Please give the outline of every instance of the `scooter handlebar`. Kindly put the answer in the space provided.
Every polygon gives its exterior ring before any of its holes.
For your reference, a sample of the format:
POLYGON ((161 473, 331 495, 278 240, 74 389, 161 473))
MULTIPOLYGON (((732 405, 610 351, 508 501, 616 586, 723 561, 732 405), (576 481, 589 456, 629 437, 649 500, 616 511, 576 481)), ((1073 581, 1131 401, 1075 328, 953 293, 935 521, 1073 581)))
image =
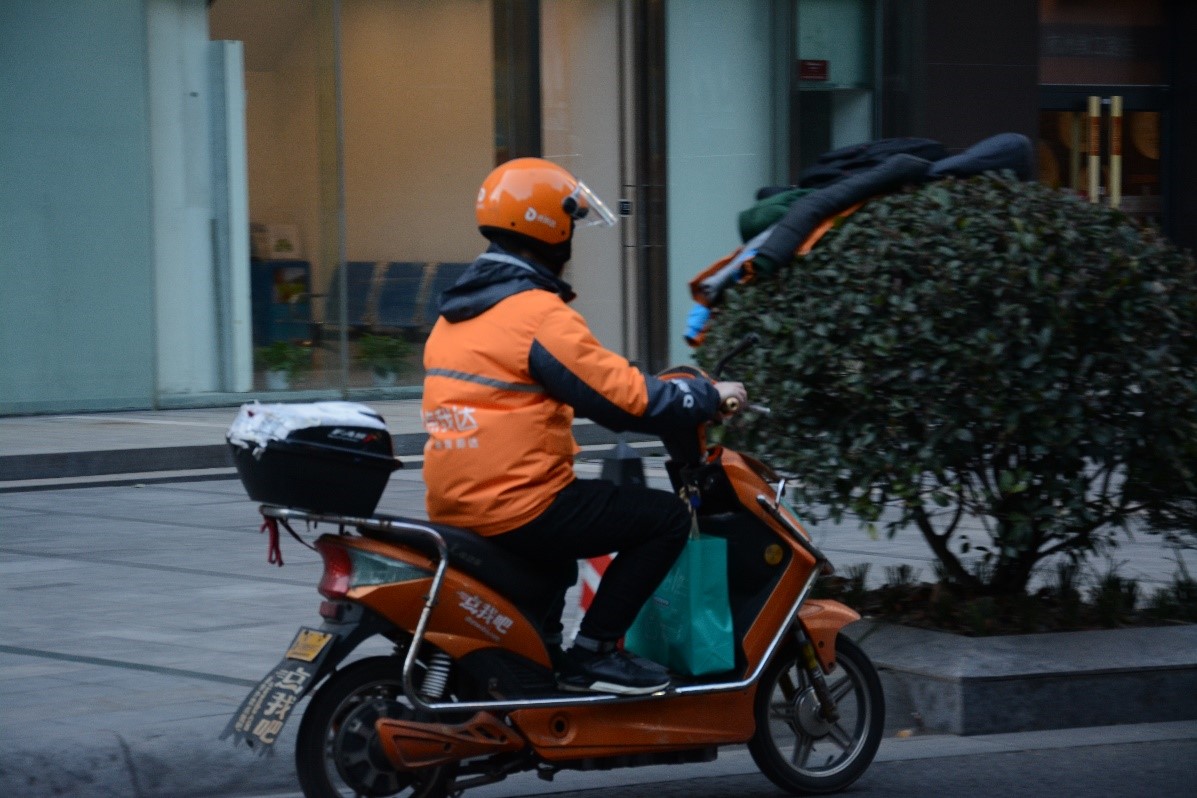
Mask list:
POLYGON ((750 402, 746 404, 742 404, 736 397, 729 397, 721 402, 719 409, 725 415, 734 415, 742 410, 756 413, 762 415, 771 415, 771 409, 767 406, 750 402))

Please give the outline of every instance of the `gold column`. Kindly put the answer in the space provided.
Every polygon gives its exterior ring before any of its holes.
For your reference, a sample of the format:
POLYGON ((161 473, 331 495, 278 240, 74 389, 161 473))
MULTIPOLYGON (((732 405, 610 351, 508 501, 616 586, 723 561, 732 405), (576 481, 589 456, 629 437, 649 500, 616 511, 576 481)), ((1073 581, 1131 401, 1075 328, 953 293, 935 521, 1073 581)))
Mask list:
POLYGON ((1101 102, 1099 96, 1090 96, 1088 103, 1088 144, 1087 148, 1088 156, 1088 196, 1091 203, 1099 203, 1100 185, 1100 114, 1101 102))
POLYGON ((1110 123, 1110 167, 1109 176, 1110 186, 1109 205, 1113 208, 1120 208, 1122 189, 1122 160, 1123 138, 1123 96, 1113 96, 1111 100, 1110 123))

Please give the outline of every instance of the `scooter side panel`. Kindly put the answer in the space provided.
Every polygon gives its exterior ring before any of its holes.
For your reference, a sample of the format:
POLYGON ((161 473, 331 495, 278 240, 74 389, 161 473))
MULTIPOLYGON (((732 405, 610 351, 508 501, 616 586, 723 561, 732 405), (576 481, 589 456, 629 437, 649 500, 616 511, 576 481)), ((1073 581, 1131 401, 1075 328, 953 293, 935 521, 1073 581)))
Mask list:
MULTIPOLYGON (((747 463, 741 454, 722 448, 719 453, 721 463, 741 505, 750 511, 765 524, 776 531, 795 551, 795 556, 807 565, 808 571, 816 565, 812 555, 792 540, 789 533, 779 528, 778 524, 760 507, 756 500, 757 495, 771 496, 774 488, 763 481, 747 463)), ((805 529, 797 519, 791 516, 789 520, 805 534, 805 529)), ((789 513, 783 506, 783 512, 789 513)))
MULTIPOLYGON (((749 465, 740 453, 720 448, 719 453, 720 462, 741 506, 762 524, 777 533, 777 544, 786 547, 791 554, 786 570, 753 624, 744 635, 743 648, 750 670, 760 661, 803 587, 816 565, 814 557, 762 510, 756 500, 757 495, 771 495, 772 489, 749 465)), ((798 528, 803 528, 793 519, 798 528)))
POLYGON ((652 698, 636 702, 613 702, 579 706, 515 710, 509 716, 518 730, 525 735, 540 756, 550 761, 672 751, 704 746, 747 742, 754 732, 753 706, 754 687, 739 691, 652 698))
POLYGON ((795 559, 790 564, 755 620, 743 637, 743 649, 750 672, 766 653, 778 630, 784 623, 787 614, 792 610, 795 599, 801 590, 807 576, 802 563, 795 559))
MULTIPOLYGON (((456 658, 481 648, 501 646, 546 667, 550 667, 548 652, 535 626, 509 601, 488 586, 458 571, 451 569, 446 572, 436 606, 429 619, 427 639, 456 658)), ((355 587, 349 591, 348 597, 363 604, 401 628, 414 633, 432 583, 432 577, 394 583, 355 587)), ((363 549, 429 570, 435 570, 435 563, 417 552, 382 545, 366 539, 349 539, 341 544, 363 549)))

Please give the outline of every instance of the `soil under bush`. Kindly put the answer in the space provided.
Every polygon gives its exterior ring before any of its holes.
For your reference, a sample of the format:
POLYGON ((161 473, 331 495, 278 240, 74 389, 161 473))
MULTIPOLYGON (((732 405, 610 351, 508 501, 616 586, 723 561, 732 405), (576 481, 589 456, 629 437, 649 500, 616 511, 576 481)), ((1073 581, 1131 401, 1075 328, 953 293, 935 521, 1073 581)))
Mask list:
POLYGON ((1197 606, 1193 580, 1179 580, 1149 596, 1143 595, 1134 580, 1120 580, 1100 587, 1084 597, 1077 591, 1066 593, 1047 587, 1028 595, 1010 597, 970 596, 946 584, 915 583, 886 585, 865 591, 853 577, 835 576, 821 580, 816 589, 816 596, 840 600, 863 615, 909 626, 972 636, 1003 635, 1197 623, 1197 606))

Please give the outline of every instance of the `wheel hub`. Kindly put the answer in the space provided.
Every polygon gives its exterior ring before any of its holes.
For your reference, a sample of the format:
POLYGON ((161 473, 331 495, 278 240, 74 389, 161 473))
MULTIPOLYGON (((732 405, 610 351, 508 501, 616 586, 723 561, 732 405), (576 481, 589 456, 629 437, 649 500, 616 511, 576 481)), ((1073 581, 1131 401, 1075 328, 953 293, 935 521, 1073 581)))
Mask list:
POLYGON ((813 688, 807 688, 796 698, 794 710, 794 718, 797 725, 804 735, 814 738, 819 738, 827 735, 831 729, 831 724, 822 716, 818 699, 813 688))
POLYGON ((364 701, 346 715, 332 742, 332 758, 342 779, 354 790, 364 796, 382 796, 393 795, 411 782, 410 777, 396 771, 383 753, 375 728, 375 722, 382 717, 402 717, 406 709, 401 703, 385 699, 376 698, 364 701))

